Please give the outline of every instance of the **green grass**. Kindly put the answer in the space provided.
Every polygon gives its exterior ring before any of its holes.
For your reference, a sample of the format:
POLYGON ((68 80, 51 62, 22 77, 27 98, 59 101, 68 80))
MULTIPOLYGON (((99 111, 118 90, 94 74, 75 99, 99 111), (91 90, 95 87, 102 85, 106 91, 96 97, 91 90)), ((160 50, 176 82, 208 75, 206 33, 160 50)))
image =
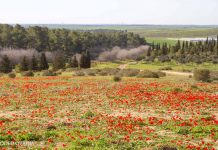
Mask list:
POLYGON ((178 40, 172 40, 165 38, 146 38, 146 41, 149 43, 153 43, 153 41, 155 45, 156 44, 158 43, 162 45, 162 44, 167 43, 167 44, 172 46, 175 45, 176 45, 177 41, 178 40))
POLYGON ((163 63, 159 62, 147 63, 139 62, 135 64, 128 64, 127 68, 143 69, 153 70, 157 70, 163 67, 170 67, 174 70, 179 71, 181 71, 185 69, 186 70, 190 70, 190 71, 196 68, 201 69, 208 69, 212 71, 218 71, 218 67, 217 63, 216 65, 211 63, 207 63, 199 64, 199 65, 195 63, 182 64, 178 64, 175 62, 169 62, 163 63))
POLYGON ((93 66, 92 68, 95 69, 112 68, 117 68, 122 64, 127 64, 126 68, 138 69, 145 70, 158 70, 164 67, 171 67, 173 70, 178 71, 188 70, 191 71, 196 68, 199 69, 208 69, 212 71, 218 71, 218 64, 207 63, 199 64, 194 63, 180 64, 176 63, 175 61, 162 63, 157 61, 151 63, 147 63, 142 61, 140 62, 123 61, 118 63, 114 62, 96 62, 93 66))
POLYGON ((150 38, 164 38, 169 37, 173 38, 186 37, 205 37, 218 34, 218 26, 192 26, 186 25, 188 26, 179 25, 175 26, 177 25, 51 25, 53 26, 47 25, 50 28, 65 28, 73 30, 95 30, 99 29, 116 30, 126 30, 129 32, 133 32, 139 34, 143 37, 150 38))
POLYGON ((112 68, 117 68, 123 63, 121 62, 122 63, 118 62, 97 62, 93 64, 92 63, 92 68, 95 69, 112 68))

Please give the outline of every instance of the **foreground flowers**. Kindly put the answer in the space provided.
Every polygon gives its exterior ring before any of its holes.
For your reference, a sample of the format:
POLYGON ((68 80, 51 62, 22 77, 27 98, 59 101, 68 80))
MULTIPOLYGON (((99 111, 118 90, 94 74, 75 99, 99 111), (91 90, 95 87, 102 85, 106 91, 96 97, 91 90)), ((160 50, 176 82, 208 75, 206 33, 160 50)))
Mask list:
MULTIPOLYGON (((172 147, 177 147, 181 149, 213 149, 217 148, 218 130, 218 94, 215 93, 218 89, 218 84, 205 84, 199 83, 194 85, 188 82, 179 82, 175 81, 167 82, 159 80, 149 80, 129 78, 119 83, 114 83, 110 78, 92 77, 35 77, 33 78, 19 78, 15 79, 1 78, 0 82, 1 87, 0 92, 0 141, 33 141, 35 145, 31 145, 32 148, 58 148, 58 149, 86 147, 93 148, 126 148, 131 147, 136 149, 147 148, 154 148, 163 145, 168 145, 172 147)), ((25 145, 17 145, 18 148, 25 148, 25 145)), ((12 147, 3 144, 2 147, 12 147)))

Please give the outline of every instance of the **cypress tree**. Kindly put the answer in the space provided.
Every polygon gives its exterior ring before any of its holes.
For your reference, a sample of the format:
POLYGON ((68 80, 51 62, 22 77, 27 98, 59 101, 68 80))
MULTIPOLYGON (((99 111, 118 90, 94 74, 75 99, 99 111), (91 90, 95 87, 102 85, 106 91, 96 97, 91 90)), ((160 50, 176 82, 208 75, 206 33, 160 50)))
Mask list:
POLYGON ((89 51, 87 51, 86 53, 86 57, 85 61, 86 59, 85 66, 87 68, 91 68, 91 57, 89 51))
POLYGON ((54 56, 53 63, 52 61, 53 67, 54 70, 63 69, 65 66, 65 62, 64 57, 60 52, 56 52, 56 54, 54 56))
POLYGON ((86 68, 86 56, 84 52, 81 54, 80 61, 80 68, 86 68))
POLYGON ((30 63, 29 68, 30 70, 34 70, 34 71, 38 70, 38 65, 37 60, 35 56, 36 55, 33 55, 30 63))
POLYGON ((7 55, 4 55, 0 63, 0 72, 7 73, 11 72, 12 70, 11 64, 9 59, 7 55))
POLYGON ((77 68, 78 66, 78 62, 76 56, 74 55, 72 59, 70 61, 70 66, 73 68, 77 68))
POLYGON ((45 53, 42 53, 40 58, 39 67, 41 70, 47 70, 49 67, 46 57, 45 53))
POLYGON ((20 63, 20 71, 28 71, 28 62, 26 56, 24 56, 20 63))

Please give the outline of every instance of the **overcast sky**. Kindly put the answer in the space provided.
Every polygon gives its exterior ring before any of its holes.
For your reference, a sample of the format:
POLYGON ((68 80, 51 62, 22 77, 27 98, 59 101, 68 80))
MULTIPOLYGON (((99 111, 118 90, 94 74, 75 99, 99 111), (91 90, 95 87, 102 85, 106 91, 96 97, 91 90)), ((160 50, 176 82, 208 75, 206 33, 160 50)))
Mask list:
POLYGON ((0 23, 25 23, 44 24, 51 23, 62 24, 60 23, 69 24, 189 24, 212 25, 218 25, 218 0, 0 0, 0 23))

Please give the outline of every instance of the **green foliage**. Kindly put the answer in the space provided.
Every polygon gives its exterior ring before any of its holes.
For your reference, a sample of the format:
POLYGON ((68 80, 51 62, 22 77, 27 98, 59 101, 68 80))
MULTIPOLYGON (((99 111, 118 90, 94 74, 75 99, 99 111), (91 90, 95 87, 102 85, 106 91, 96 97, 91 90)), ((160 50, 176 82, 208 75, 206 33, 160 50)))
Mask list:
POLYGON ((75 71, 73 75, 76 76, 85 76, 85 73, 83 71, 79 70, 77 71, 75 71))
POLYGON ((166 73, 160 71, 156 71, 158 72, 154 72, 160 77, 165 77, 166 75, 166 73))
POLYGON ((126 47, 136 47, 145 43, 145 40, 138 35, 132 33, 128 33, 120 30, 107 31, 95 32, 83 31, 85 32, 78 32, 66 29, 49 29, 46 27, 32 26, 25 28, 19 25, 11 26, 13 25, 2 24, 0 27, 0 42, 2 47, 9 47, 19 49, 24 49, 28 48, 35 49, 40 52, 45 51, 54 51, 61 50, 65 54, 72 54, 84 52, 89 49, 96 47, 101 47, 110 48, 115 46, 126 47))
POLYGON ((158 70, 174 70, 172 68, 167 66, 168 67, 163 67, 158 70))
POLYGON ((84 51, 81 55, 80 61, 79 65, 80 63, 80 68, 90 68, 91 66, 91 60, 89 52, 87 51, 85 54, 84 51))
POLYGON ((29 77, 33 77, 34 75, 35 74, 31 71, 27 71, 20 73, 23 75, 21 76, 29 77))
POLYGON ((123 79, 119 76, 115 75, 113 78, 113 79, 115 82, 119 82, 123 79))
POLYGON ((42 53, 40 59, 39 66, 40 70, 47 70, 49 67, 46 57, 45 53, 42 53))
POLYGON ((120 70, 118 74, 121 76, 129 77, 133 77, 138 75, 140 71, 139 69, 122 69, 124 70, 120 70))
POLYGON ((78 60, 77 59, 75 55, 74 55, 72 59, 70 59, 70 63, 69 61, 70 67, 74 68, 78 68, 79 66, 78 60))
POLYGON ((94 117, 96 115, 91 111, 90 110, 86 112, 83 117, 87 119, 90 118, 94 117))
POLYGON ((42 72, 42 76, 55 76, 58 75, 54 72, 50 70, 45 70, 43 71, 42 72))
POLYGON ((38 63, 36 58, 35 55, 33 55, 31 61, 29 65, 29 69, 34 71, 38 70, 38 63))
POLYGON ((56 70, 65 68, 65 62, 63 54, 59 51, 60 52, 57 52, 54 54, 53 63, 52 62, 53 66, 53 70, 56 70))
POLYGON ((28 71, 29 67, 28 69, 28 61, 26 57, 27 56, 24 56, 21 61, 20 65, 20 69, 19 67, 20 71, 28 71))
POLYGON ((207 69, 195 69, 194 72, 194 79, 197 81, 204 81, 205 82, 209 80, 210 78, 210 71, 207 69))
POLYGON ((8 76, 10 78, 16 78, 16 74, 14 73, 9 73, 8 76))
POLYGON ((9 58, 8 59, 7 55, 4 55, 0 63, 0 72, 7 73, 11 72, 12 70, 11 64, 9 58))
POLYGON ((158 74, 154 72, 147 70, 143 70, 145 71, 141 71, 138 75, 137 77, 142 78, 159 78, 158 74))
POLYGON ((35 134, 31 133, 25 133, 27 134, 18 135, 18 139, 21 141, 39 141, 43 138, 41 137, 43 136, 35 134))

